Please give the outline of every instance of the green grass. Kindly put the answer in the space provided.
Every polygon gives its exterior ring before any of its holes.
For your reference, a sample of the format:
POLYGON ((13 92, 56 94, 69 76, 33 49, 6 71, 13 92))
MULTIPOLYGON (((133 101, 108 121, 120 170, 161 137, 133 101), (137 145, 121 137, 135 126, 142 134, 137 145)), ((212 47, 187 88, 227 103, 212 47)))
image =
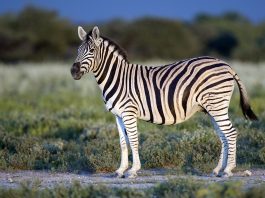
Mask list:
MULTIPOLYGON (((106 111, 99 91, 93 78, 89 75, 78 81, 74 81, 69 73, 70 64, 51 64, 47 63, 42 65, 23 64, 16 66, 0 66, 0 170, 21 169, 45 169, 59 171, 73 171, 108 172, 113 171, 119 166, 120 154, 119 139, 113 115, 106 111)), ((140 156, 143 169, 163 167, 175 169, 188 173, 209 173, 217 163, 221 146, 207 115, 199 113, 187 122, 173 126, 161 126, 139 121, 140 141, 140 156)), ((246 76, 246 83, 253 108, 260 118, 259 122, 251 122, 244 120, 240 110, 238 93, 234 94, 230 110, 232 121, 239 132, 238 141, 237 161, 239 166, 256 167, 264 167, 265 159, 265 108, 264 104, 265 92, 265 82, 258 72, 264 70, 264 65, 252 66, 252 71, 246 64, 241 66, 237 63, 236 68, 243 82, 246 76), (252 77, 243 75, 246 70, 252 77)))
POLYGON ((21 187, 14 189, 0 189, 0 198, 23 197, 31 198, 40 197, 52 197, 56 198, 71 197, 75 198, 90 197, 129 197, 141 197, 145 198, 152 197, 163 197, 170 198, 176 197, 185 198, 189 197, 208 198, 214 197, 219 198, 249 198, 247 197, 256 198, 260 198, 264 196, 265 192, 265 187, 264 185, 256 187, 245 189, 242 187, 241 183, 237 182, 233 182, 215 183, 209 184, 202 181, 196 181, 189 179, 180 179, 176 180, 172 180, 158 185, 149 189, 145 189, 141 190, 126 188, 109 188, 105 186, 83 186, 76 182, 73 185, 65 187, 66 186, 56 186, 50 189, 39 189, 39 182, 25 182, 21 184, 21 187))

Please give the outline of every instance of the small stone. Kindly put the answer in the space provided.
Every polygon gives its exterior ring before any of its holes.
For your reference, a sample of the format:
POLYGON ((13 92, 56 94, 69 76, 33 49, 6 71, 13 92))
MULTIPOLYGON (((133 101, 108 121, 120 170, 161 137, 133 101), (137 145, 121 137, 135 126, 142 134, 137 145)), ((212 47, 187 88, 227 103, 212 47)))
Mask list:
POLYGON ((249 170, 245 170, 244 172, 244 176, 251 176, 252 174, 249 170))
POLYGON ((9 183, 13 183, 13 179, 9 177, 8 180, 9 183))

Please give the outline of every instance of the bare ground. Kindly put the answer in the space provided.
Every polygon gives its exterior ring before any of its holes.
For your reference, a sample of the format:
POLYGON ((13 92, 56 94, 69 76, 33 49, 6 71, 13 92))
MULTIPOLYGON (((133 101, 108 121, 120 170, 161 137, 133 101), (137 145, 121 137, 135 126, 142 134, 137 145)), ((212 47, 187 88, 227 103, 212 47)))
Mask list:
POLYGON ((51 188, 58 185, 63 185, 67 186, 73 184, 76 180, 82 185, 104 185, 110 187, 117 187, 121 188, 126 187, 141 189, 153 187, 157 184, 173 179, 184 178, 203 181, 211 183, 216 182, 221 183, 227 181, 241 181, 245 188, 265 184, 265 169, 260 169, 250 170, 253 174, 250 176, 245 176, 244 172, 238 172, 234 174, 234 176, 229 178, 213 177, 209 175, 199 176, 195 175, 173 174, 165 170, 161 169, 156 169, 154 170, 143 170, 139 173, 138 177, 134 179, 122 178, 115 178, 112 174, 108 173, 86 174, 62 173, 57 173, 45 171, 20 171, 4 172, 0 172, 0 188, 15 188, 19 187, 22 183, 27 181, 31 183, 37 183, 39 188, 51 188))

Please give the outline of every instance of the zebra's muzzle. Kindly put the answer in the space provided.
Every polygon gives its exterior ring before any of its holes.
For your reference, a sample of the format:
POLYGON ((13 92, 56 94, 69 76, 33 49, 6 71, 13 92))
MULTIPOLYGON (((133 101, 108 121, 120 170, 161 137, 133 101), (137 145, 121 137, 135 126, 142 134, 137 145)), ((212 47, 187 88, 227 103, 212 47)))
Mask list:
POLYGON ((77 63, 74 63, 71 69, 71 74, 74 79, 77 80, 81 79, 82 75, 83 77, 84 71, 81 71, 81 65, 78 61, 77 63))

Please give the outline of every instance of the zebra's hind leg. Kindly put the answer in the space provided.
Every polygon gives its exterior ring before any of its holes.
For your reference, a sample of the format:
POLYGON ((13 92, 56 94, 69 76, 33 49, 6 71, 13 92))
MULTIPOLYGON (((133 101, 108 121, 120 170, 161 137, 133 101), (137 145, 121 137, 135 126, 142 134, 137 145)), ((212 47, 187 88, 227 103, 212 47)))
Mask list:
POLYGON ((224 177, 228 177, 233 175, 231 171, 236 167, 236 146, 237 132, 235 128, 233 126, 229 118, 227 113, 223 116, 217 115, 213 116, 214 120, 218 127, 219 135, 220 138, 222 142, 222 150, 220 158, 218 165, 214 171, 217 171, 219 167, 220 167, 219 171, 223 169, 224 169, 224 177))
POLYGON ((125 127, 121 117, 116 116, 116 121, 119 133, 120 140, 121 154, 121 163, 119 169, 115 170, 117 177, 121 178, 124 177, 124 172, 127 170, 128 166, 128 150, 127 145, 128 141, 127 139, 125 127))
POLYGON ((232 169, 236 167, 236 144, 237 134, 236 130, 233 126, 228 116, 228 110, 229 100, 224 100, 223 98, 222 102, 218 103, 216 101, 203 106, 205 109, 209 114, 219 137, 222 143, 222 148, 220 158, 217 167, 213 170, 213 174, 220 176, 220 175, 223 169, 224 177, 228 177, 233 175, 231 171, 232 171, 232 169))
POLYGON ((211 121, 212 123, 216 132, 219 137, 220 141, 222 145, 220 157, 218 163, 218 164, 215 169, 214 167, 213 174, 215 176, 222 176, 222 173, 225 168, 227 164, 227 149, 224 149, 228 147, 227 142, 225 136, 221 130, 220 129, 217 123, 213 117, 211 116, 210 115, 211 121))

